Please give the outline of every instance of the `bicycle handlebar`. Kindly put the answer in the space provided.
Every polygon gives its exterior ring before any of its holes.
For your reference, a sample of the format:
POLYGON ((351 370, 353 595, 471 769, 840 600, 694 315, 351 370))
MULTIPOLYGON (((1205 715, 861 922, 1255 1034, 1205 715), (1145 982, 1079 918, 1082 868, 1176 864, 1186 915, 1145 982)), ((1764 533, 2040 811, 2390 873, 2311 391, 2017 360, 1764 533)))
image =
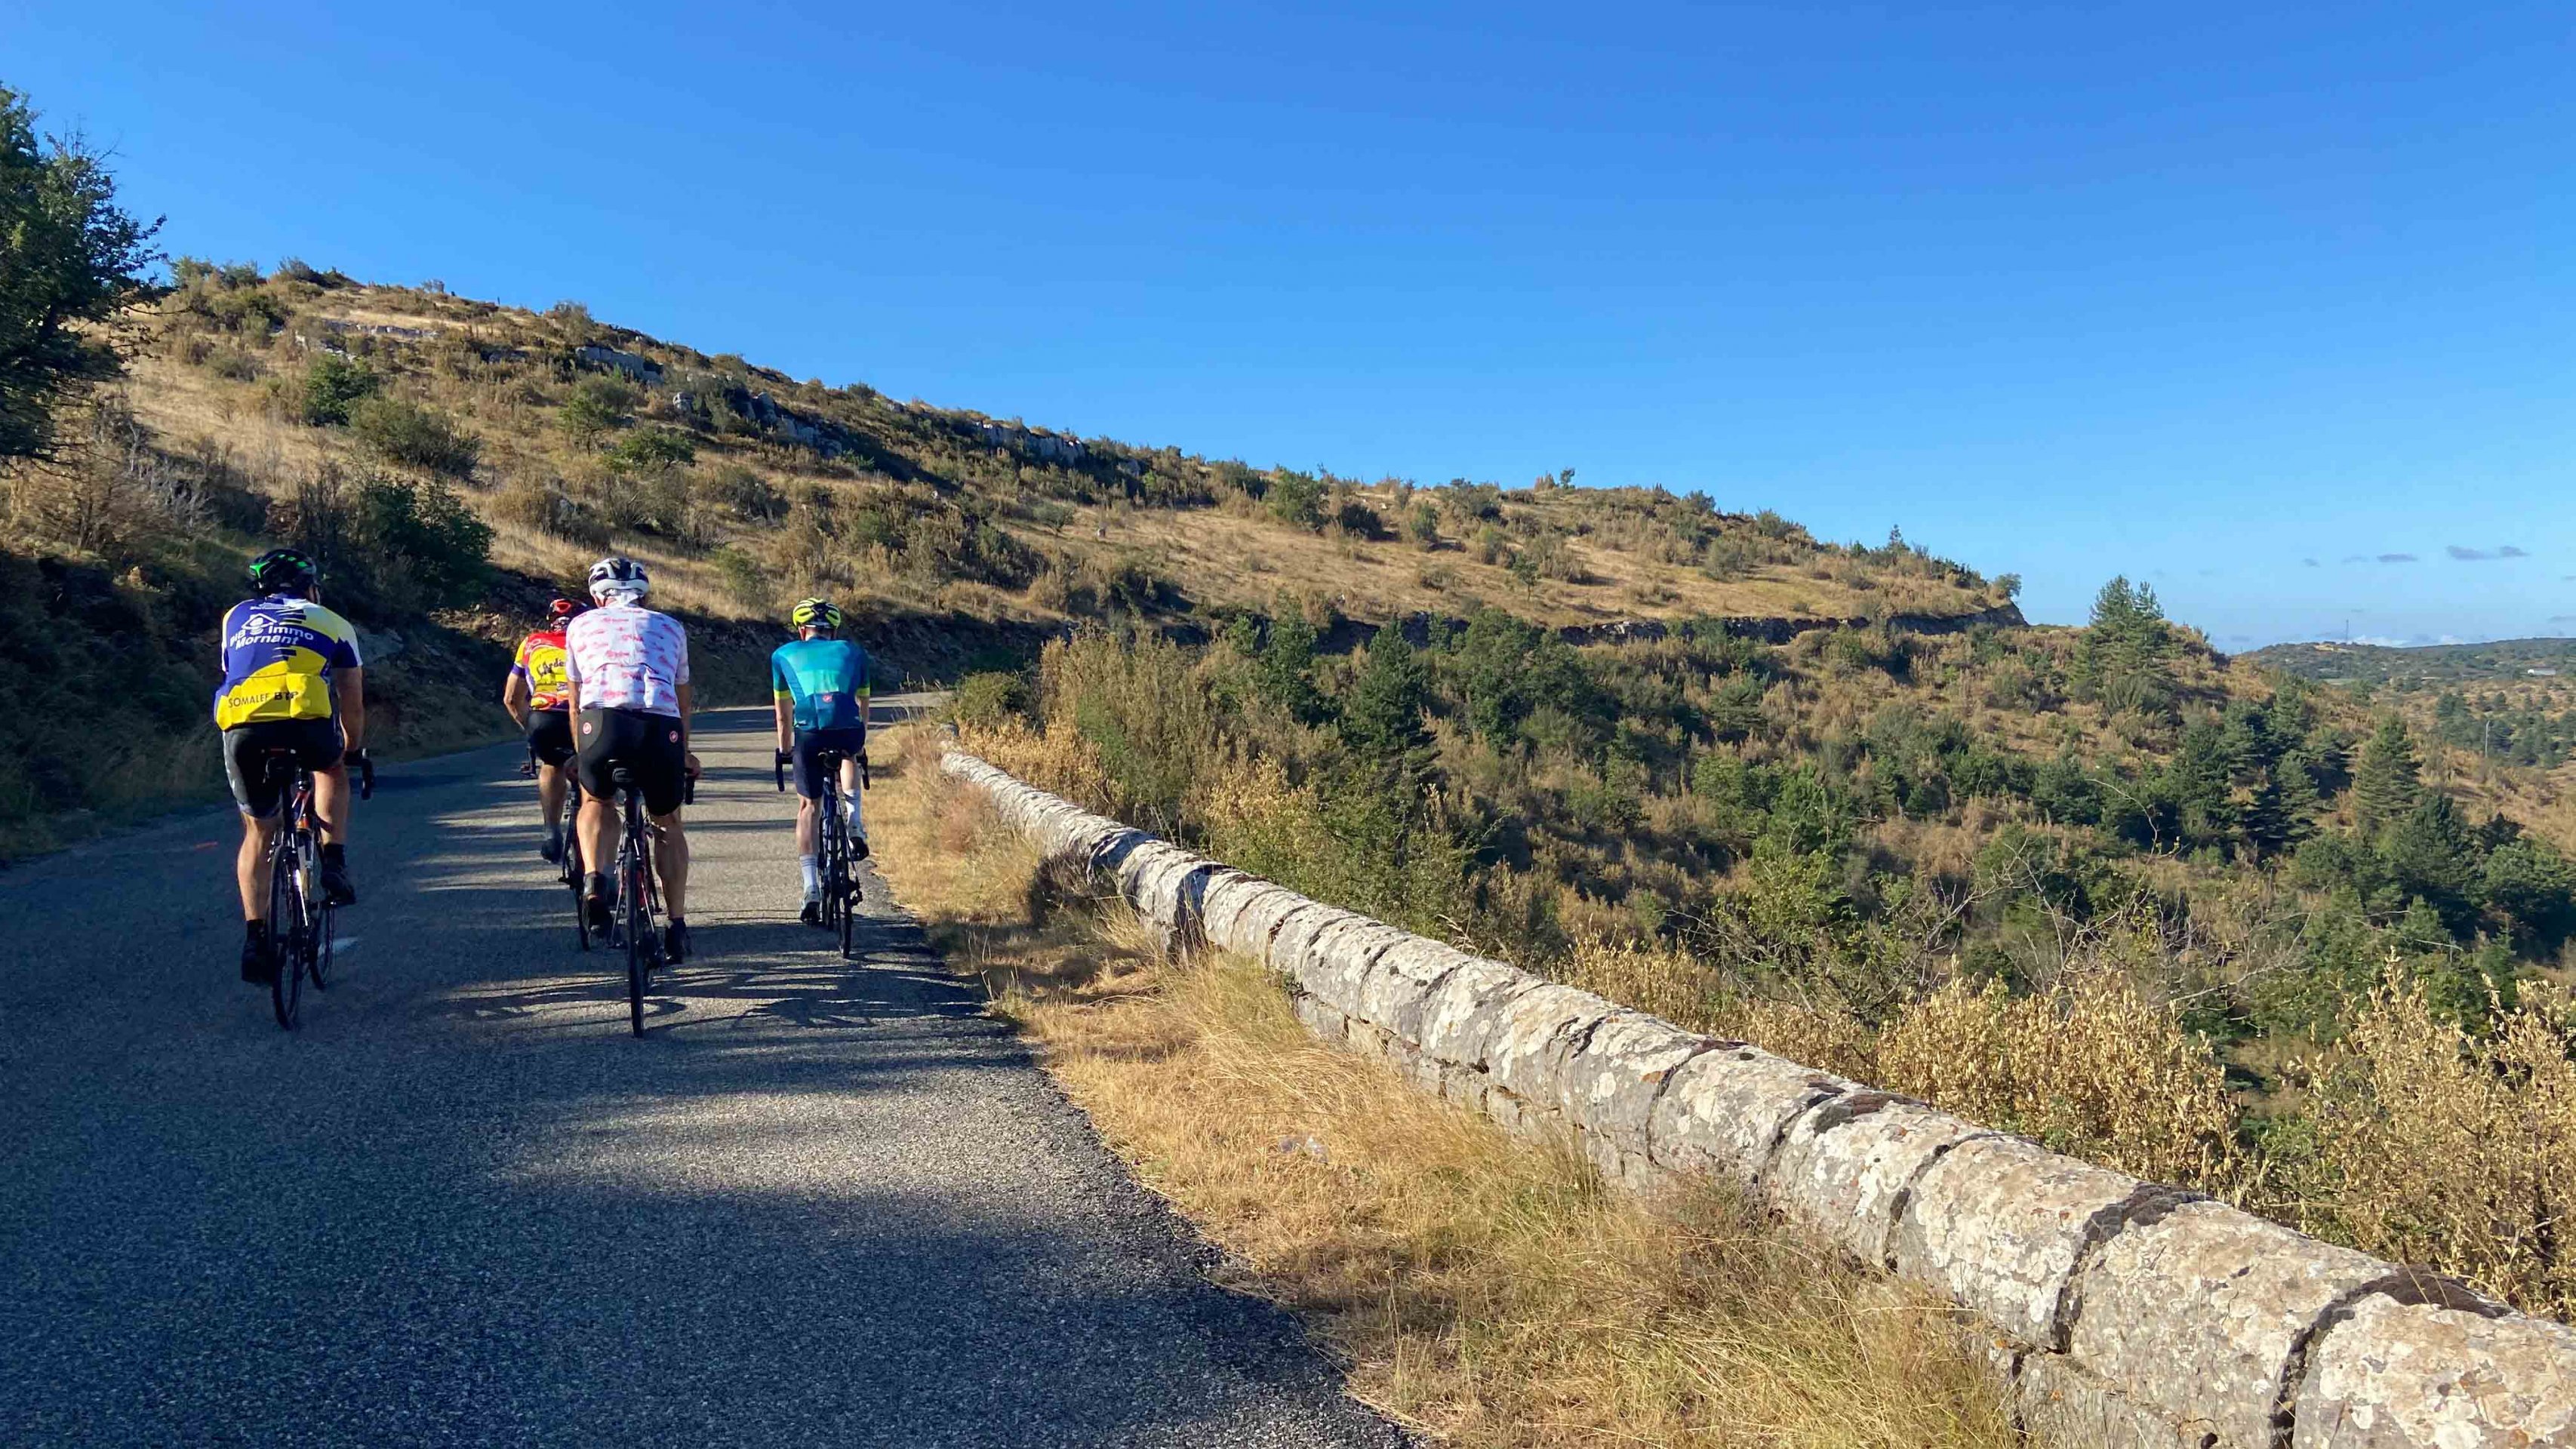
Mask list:
POLYGON ((777 790, 782 794, 786 788, 786 769, 792 758, 790 751, 780 750, 775 752, 775 768, 777 790))
POLYGON ((360 782, 359 793, 362 800, 371 799, 375 778, 374 764, 371 755, 362 748, 354 752, 360 773, 360 782))

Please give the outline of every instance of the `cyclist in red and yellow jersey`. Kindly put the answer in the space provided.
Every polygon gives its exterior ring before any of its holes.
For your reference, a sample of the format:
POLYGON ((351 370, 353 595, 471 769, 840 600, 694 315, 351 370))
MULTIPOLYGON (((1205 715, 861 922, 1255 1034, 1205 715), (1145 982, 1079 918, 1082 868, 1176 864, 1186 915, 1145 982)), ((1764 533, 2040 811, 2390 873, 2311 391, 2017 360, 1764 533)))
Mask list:
POLYGON ((537 766, 537 785, 546 825, 541 854, 548 863, 560 863, 563 851, 564 768, 576 754, 569 713, 570 694, 564 627, 584 606, 572 600, 558 598, 549 603, 547 624, 524 638, 504 683, 503 704, 523 731, 537 766))

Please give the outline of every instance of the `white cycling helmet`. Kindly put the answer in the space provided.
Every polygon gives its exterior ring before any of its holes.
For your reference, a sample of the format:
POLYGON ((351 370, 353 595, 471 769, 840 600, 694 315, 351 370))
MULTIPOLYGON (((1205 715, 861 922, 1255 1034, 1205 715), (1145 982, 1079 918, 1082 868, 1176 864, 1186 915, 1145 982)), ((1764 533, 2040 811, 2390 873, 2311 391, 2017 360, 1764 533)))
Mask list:
POLYGON ((650 581, 645 569, 638 562, 623 556, 612 556, 599 560, 588 572, 588 586, 594 602, 602 602, 611 597, 639 598, 650 591, 650 581))

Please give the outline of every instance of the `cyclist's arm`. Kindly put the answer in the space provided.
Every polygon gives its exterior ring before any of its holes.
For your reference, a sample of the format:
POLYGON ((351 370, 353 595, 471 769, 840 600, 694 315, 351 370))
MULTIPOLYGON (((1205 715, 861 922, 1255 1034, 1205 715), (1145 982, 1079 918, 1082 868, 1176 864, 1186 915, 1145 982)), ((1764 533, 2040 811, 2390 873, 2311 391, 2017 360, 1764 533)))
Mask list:
POLYGON ((345 749, 352 750, 363 748, 366 732, 366 712, 363 668, 349 667, 337 672, 334 679, 334 698, 339 711, 345 749))
POLYGON ((532 696, 528 683, 522 673, 514 668, 506 677, 502 700, 505 708, 522 731, 526 729, 530 712, 528 706, 532 696))
POLYGON ((693 685, 682 683, 675 686, 675 694, 679 715, 680 746, 693 776, 696 772, 696 761, 690 750, 692 736, 690 718, 693 708, 693 685))
POLYGON ((786 694, 774 695, 774 712, 776 727, 777 748, 782 751, 792 750, 793 746, 792 702, 786 694))

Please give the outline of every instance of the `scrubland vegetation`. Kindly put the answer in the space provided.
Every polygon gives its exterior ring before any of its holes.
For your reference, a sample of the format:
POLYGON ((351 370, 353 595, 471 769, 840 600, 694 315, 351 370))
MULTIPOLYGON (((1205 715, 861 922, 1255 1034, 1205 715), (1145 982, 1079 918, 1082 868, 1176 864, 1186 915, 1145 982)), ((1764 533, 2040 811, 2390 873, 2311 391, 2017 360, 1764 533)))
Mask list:
POLYGON ((924 738, 870 800, 880 862, 954 962, 982 974, 998 1004, 1040 1043, 1053 1074, 1136 1169, 1229 1253, 1222 1277, 1299 1312, 1347 1365, 1354 1393, 1456 1445, 1631 1444, 1969 1449, 2018 1443, 2010 1417, 1937 1308, 1791 1237, 1717 1190, 1649 1211, 1569 1153, 1522 1142, 1371 1063, 1315 1042, 1266 973, 1239 962, 1170 963, 1157 958, 1131 914, 1049 874, 974 794, 945 784, 924 738))
POLYGON ((2565 804, 2544 774, 2461 756, 2416 699, 2372 697, 2230 664, 2165 619, 2151 591, 2114 580, 2084 630, 1820 631, 1772 646, 1706 620, 1659 640, 1574 646, 1492 608, 1417 645, 1390 630, 1344 658, 1317 652, 1312 627, 1290 610, 1240 619, 1205 650, 1101 630, 1051 645, 1031 675, 969 679, 956 708, 971 747, 1041 783, 1303 891, 1947 1107, 2124 1169, 2201 1188, 2369 1250, 2442 1267, 2543 1312, 2576 1307, 2576 1264, 2553 1230, 2576 1190, 2565 962, 2576 913, 2565 804))

